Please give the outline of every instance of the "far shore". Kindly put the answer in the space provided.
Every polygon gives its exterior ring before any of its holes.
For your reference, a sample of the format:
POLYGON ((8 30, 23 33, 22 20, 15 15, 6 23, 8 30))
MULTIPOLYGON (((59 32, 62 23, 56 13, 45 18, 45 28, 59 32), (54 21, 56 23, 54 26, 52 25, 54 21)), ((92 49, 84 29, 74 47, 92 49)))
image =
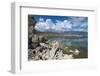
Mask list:
POLYGON ((78 34, 66 33, 53 33, 49 32, 51 33, 47 32, 38 32, 35 34, 45 36, 51 38, 55 38, 55 37, 59 38, 57 37, 69 38, 73 39, 74 38, 87 38, 87 35, 78 34))

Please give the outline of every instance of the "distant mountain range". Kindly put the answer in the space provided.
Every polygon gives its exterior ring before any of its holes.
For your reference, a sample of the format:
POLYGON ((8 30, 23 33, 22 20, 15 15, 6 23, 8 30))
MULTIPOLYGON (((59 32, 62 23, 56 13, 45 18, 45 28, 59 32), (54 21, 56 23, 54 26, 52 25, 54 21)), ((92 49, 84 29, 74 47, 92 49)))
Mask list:
POLYGON ((36 31, 39 33, 50 33, 55 34, 53 33, 58 34, 70 34, 83 35, 88 35, 88 32, 80 31, 71 31, 59 32, 49 32, 51 31, 44 32, 36 31))
POLYGON ((72 38, 79 38, 88 37, 88 32, 78 31, 68 31, 66 32, 61 33, 55 32, 37 32, 37 34, 45 36, 53 37, 53 36, 57 37, 61 37, 72 38))
POLYGON ((71 34, 82 35, 88 35, 88 32, 80 31, 66 31, 68 32, 64 32, 64 34, 71 34))

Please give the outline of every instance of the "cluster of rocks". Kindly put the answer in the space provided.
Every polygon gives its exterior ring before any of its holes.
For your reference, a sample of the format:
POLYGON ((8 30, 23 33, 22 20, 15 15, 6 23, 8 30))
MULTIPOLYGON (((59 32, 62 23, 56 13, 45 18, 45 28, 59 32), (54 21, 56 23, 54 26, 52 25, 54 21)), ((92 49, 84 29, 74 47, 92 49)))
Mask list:
MULTIPOLYGON (((39 36, 35 34, 30 38, 32 39, 29 39, 29 43, 28 47, 29 45, 28 49, 29 47, 28 54, 28 59, 30 60, 34 59, 32 60, 45 60, 50 59, 50 57, 54 56, 51 54, 50 56, 50 50, 54 50, 52 49, 52 45, 50 44, 51 42, 47 39, 48 38, 40 35, 41 36, 39 36)), ((58 49, 59 48, 55 49, 58 50, 58 49)))
POLYGON ((50 41, 45 37, 40 35, 40 36, 34 34, 30 40, 31 40, 31 43, 28 50, 28 60, 46 60, 59 59, 59 60, 62 59, 73 59, 74 57, 74 55, 78 55, 79 54, 79 50, 77 49, 73 50, 75 51, 71 50, 67 51, 69 50, 65 50, 68 52, 65 54, 63 53, 64 49, 60 47, 60 45, 58 41, 50 41))

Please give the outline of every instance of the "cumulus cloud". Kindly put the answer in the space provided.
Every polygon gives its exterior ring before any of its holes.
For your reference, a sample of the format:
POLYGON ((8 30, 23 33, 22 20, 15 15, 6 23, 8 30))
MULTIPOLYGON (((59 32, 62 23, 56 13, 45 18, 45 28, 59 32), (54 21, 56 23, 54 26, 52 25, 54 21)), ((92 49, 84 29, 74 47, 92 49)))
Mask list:
POLYGON ((43 18, 39 18, 39 20, 36 24, 35 29, 39 31, 46 32, 46 31, 55 32, 60 32, 73 31, 87 31, 87 21, 84 21, 87 19, 84 17, 71 17, 70 19, 62 20, 63 21, 59 20, 55 20, 55 22, 51 19, 46 19, 44 20, 43 18))
POLYGON ((55 26, 55 31, 62 32, 67 31, 72 28, 72 26, 71 22, 67 20, 61 21, 57 20, 55 26))
POLYGON ((42 17, 41 19, 40 17, 39 22, 37 22, 35 28, 36 30, 44 32, 45 31, 50 29, 50 27, 47 22, 46 23, 42 17))
POLYGON ((70 21, 71 20, 73 24, 73 26, 76 26, 81 27, 84 23, 87 24, 87 17, 71 17, 70 21))

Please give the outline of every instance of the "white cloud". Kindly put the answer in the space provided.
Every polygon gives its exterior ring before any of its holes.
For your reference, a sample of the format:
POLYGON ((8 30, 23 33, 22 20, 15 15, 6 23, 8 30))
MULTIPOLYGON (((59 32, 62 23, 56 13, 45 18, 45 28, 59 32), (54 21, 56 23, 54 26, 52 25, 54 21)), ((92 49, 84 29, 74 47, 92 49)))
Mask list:
POLYGON ((72 25, 70 21, 66 20, 62 21, 58 20, 57 19, 55 24, 51 19, 46 19, 45 22, 43 18, 40 18, 38 22, 36 24, 35 29, 39 31, 47 31, 48 30, 58 32, 63 32, 67 30, 72 28, 72 25))
POLYGON ((43 31, 51 29, 50 28, 50 26, 44 21, 45 20, 41 18, 40 17, 39 22, 36 23, 35 29, 39 31, 43 31))
POLYGON ((53 31, 58 32, 71 31, 69 30, 78 31, 82 31, 87 30, 83 28, 86 27, 87 27, 87 23, 86 22, 84 23, 80 22, 86 19, 85 18, 77 17, 79 18, 75 17, 73 17, 69 20, 62 20, 64 21, 56 20, 55 24, 52 20, 53 19, 48 19, 44 20, 43 18, 40 18, 38 22, 36 24, 35 29, 39 31, 45 32, 46 31, 51 31, 52 32, 53 31), (73 28, 73 26, 76 27, 80 27, 78 28, 73 28), (74 24, 71 23, 72 21, 73 23, 74 24))
POLYGON ((88 22, 86 17, 71 17, 70 21, 72 21, 73 25, 73 31, 87 31, 88 26, 88 22))
POLYGON ((67 20, 61 21, 57 20, 56 24, 55 31, 62 32, 66 31, 72 28, 72 26, 71 22, 67 20))

